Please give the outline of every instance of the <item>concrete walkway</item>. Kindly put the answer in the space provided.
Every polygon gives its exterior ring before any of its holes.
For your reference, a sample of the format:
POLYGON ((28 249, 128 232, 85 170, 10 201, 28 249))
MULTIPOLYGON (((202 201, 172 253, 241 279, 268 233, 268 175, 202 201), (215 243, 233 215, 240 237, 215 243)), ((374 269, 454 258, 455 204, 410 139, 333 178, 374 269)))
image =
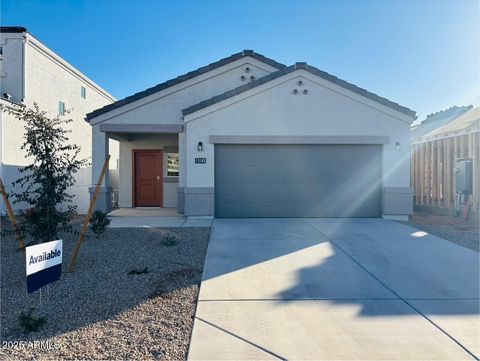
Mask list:
POLYGON ((474 359, 480 355, 479 286, 479 254, 475 252, 401 224, 381 219, 216 219, 214 223, 208 250, 189 353, 189 360, 253 360, 274 359, 307 360, 456 360, 474 359))
POLYGON ((158 228, 181 227, 210 227, 213 221, 212 217, 186 217, 180 214, 177 214, 175 208, 152 208, 123 208, 117 209, 109 213, 108 217, 111 221, 109 228, 158 228))

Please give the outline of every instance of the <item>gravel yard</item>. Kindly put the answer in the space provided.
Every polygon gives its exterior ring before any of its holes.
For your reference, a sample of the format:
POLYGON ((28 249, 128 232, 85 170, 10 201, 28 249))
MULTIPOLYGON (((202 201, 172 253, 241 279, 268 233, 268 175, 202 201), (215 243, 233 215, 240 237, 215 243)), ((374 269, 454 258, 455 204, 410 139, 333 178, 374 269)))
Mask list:
POLYGON ((3 348, 0 352, 9 359, 154 359, 181 360, 186 358, 209 234, 209 228, 132 228, 128 229, 109 229, 99 239, 92 235, 84 242, 73 273, 69 274, 65 270, 73 249, 76 236, 64 235, 63 279, 49 286, 48 297, 45 287, 42 292, 43 303, 39 305, 39 290, 29 295, 26 291, 25 267, 22 253, 15 251, 17 246, 15 237, 4 237, 1 243, 1 335, 2 347, 5 341, 49 341, 51 349, 31 348, 3 348), (20 311, 26 311, 31 307, 35 307, 35 314, 46 317, 47 322, 40 331, 24 334, 17 320, 20 311), (165 242, 166 234, 174 234, 178 242, 165 242))
POLYGON ((479 223, 478 218, 471 221, 464 222, 462 217, 455 217, 444 215, 433 215, 426 212, 415 212, 408 222, 400 222, 450 241, 462 246, 473 250, 479 252, 479 223))

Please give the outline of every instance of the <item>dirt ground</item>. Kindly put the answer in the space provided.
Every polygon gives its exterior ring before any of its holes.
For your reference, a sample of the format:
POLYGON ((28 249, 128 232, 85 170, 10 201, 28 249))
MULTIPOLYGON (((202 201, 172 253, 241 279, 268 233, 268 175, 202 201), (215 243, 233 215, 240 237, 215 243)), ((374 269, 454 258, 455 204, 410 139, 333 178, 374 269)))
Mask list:
POLYGON ((473 219, 465 222, 462 217, 456 217, 444 215, 435 215, 424 212, 415 212, 408 222, 401 222, 403 223, 440 237, 472 250, 479 252, 480 235, 479 234, 479 217, 470 217, 473 219))

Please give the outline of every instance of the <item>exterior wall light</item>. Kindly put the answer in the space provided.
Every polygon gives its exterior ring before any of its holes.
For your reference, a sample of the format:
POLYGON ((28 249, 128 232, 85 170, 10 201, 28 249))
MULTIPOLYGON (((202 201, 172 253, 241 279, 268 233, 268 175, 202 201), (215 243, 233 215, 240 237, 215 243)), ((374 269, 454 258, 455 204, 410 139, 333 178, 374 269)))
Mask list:
POLYGON ((200 141, 199 143, 198 141, 197 150, 201 152, 202 150, 203 152, 203 142, 200 141))
POLYGON ((396 151, 401 151, 402 149, 401 143, 398 141, 397 140, 395 144, 396 148, 396 151))

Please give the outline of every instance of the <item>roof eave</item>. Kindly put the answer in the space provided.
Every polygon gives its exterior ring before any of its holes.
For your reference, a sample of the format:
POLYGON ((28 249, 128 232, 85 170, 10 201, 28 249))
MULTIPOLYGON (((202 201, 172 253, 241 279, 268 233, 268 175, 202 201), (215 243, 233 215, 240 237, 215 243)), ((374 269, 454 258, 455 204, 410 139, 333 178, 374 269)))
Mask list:
POLYGON ((0 29, 0 33, 22 33, 27 32, 27 29, 25 27, 19 26, 1 26, 0 29))
POLYGON ((265 56, 257 53, 252 50, 244 50, 227 57, 219 60, 210 64, 184 74, 137 93, 93 111, 87 114, 85 119, 87 122, 96 117, 125 105, 133 102, 186 81, 206 73, 245 57, 250 57, 262 62, 275 68, 280 69, 286 67, 285 65, 265 56))
POLYGON ((387 99, 370 92, 353 84, 347 82, 315 67, 311 66, 304 62, 298 62, 293 65, 281 69, 274 73, 267 75, 252 82, 236 88, 222 94, 195 104, 182 110, 183 116, 187 116, 200 110, 235 96, 268 82, 297 70, 302 69, 329 81, 343 88, 347 89, 363 96, 406 115, 410 117, 413 122, 416 118, 416 112, 406 107, 400 105, 387 99))

